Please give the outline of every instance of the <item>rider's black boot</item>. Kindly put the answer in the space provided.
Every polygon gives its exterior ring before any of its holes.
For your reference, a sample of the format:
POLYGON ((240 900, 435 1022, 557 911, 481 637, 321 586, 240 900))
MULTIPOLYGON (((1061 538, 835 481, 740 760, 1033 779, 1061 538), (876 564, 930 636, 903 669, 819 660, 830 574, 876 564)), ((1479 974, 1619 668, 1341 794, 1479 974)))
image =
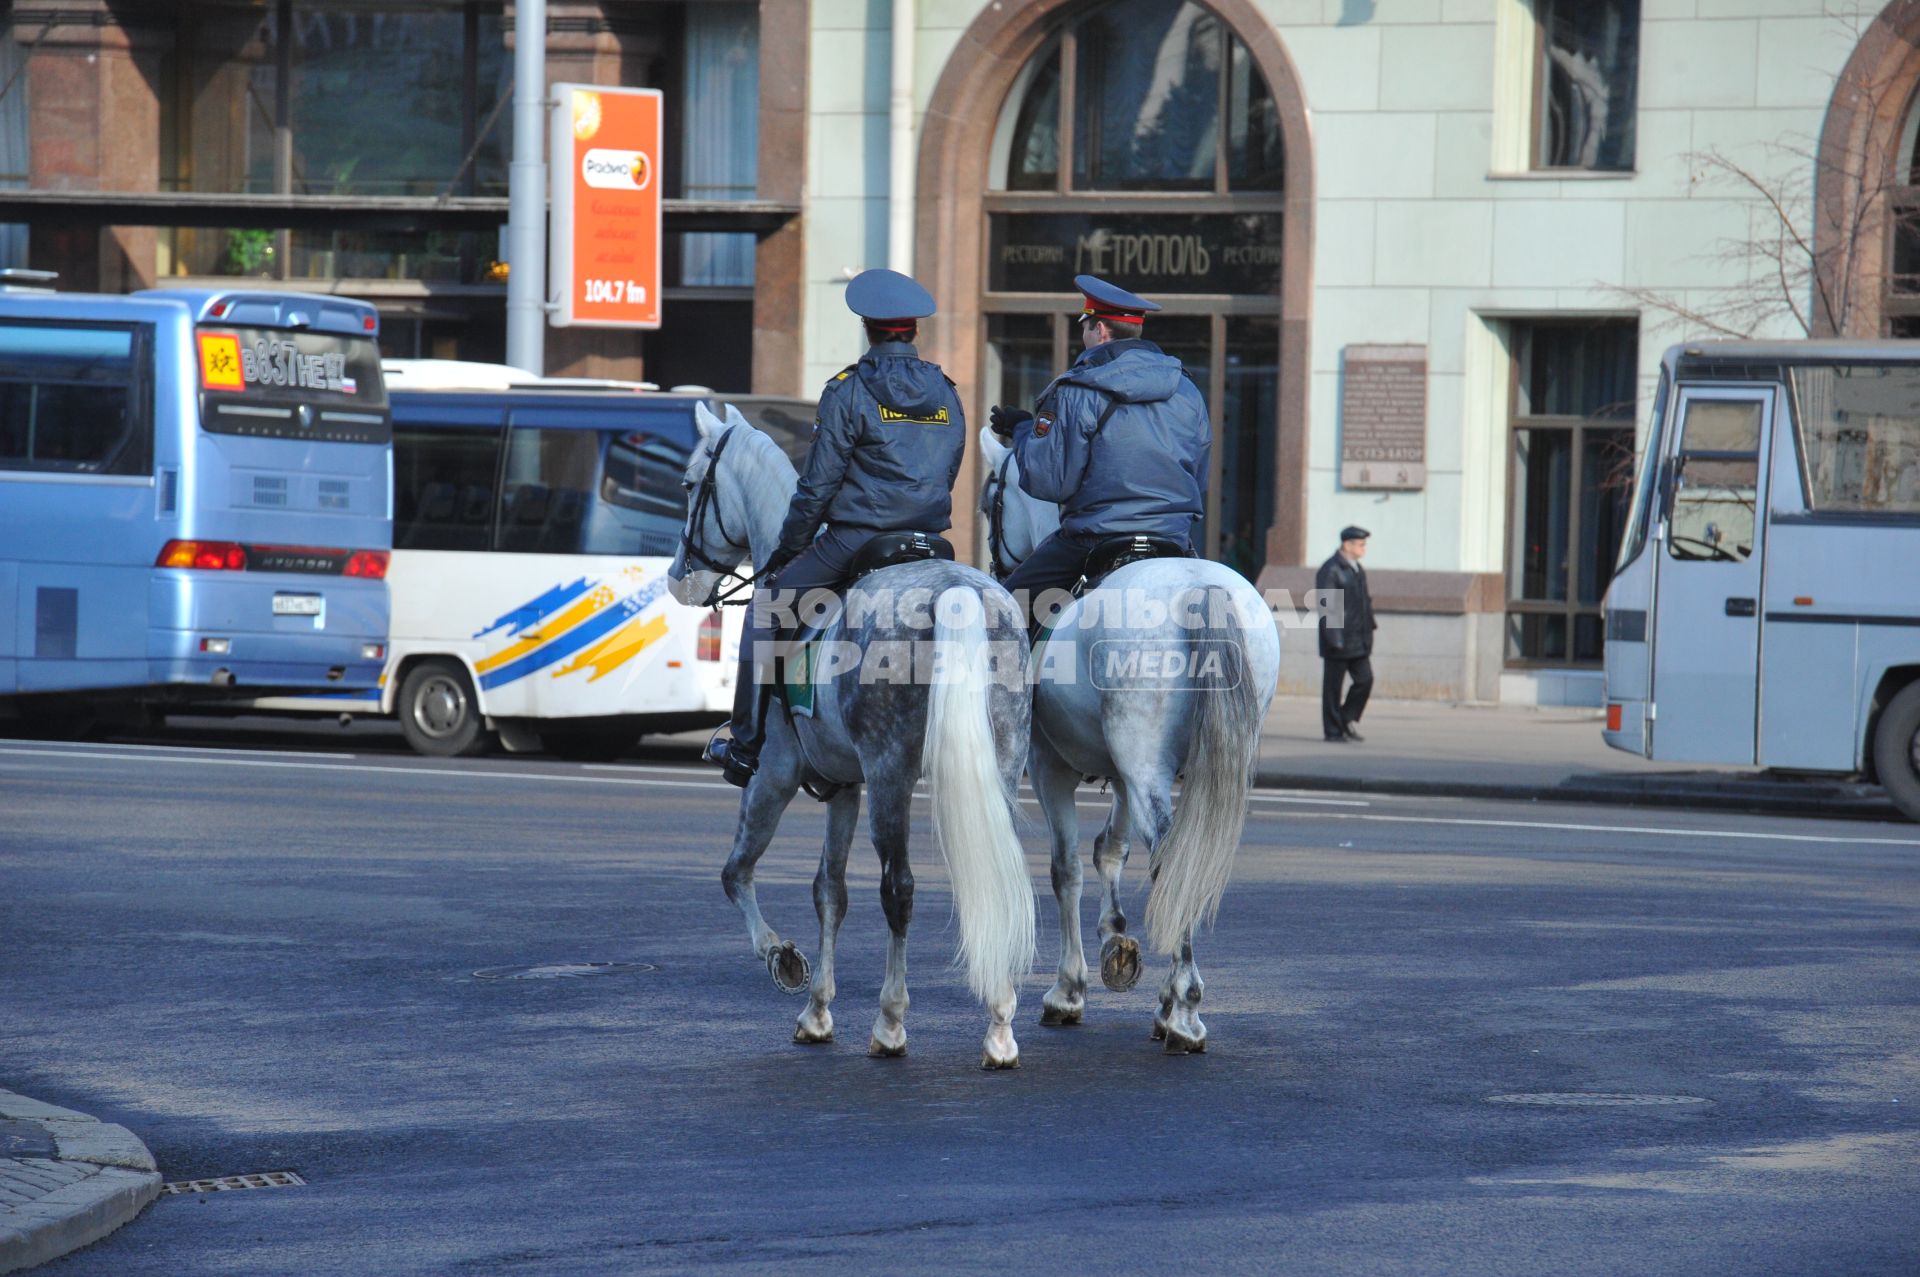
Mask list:
POLYGON ((748 682, 737 697, 731 739, 722 738, 717 731, 703 753, 704 760, 720 766, 728 783, 745 788, 757 770, 759 750, 764 738, 764 726, 771 686, 748 682))

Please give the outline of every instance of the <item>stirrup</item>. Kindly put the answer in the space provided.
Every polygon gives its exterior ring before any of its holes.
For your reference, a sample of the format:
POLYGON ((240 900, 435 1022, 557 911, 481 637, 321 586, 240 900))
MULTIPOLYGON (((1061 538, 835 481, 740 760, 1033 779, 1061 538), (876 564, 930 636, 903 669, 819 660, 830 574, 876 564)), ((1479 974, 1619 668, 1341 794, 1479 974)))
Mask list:
POLYGON ((722 738, 718 729, 703 750, 702 760, 721 766, 725 781, 738 787, 746 787, 757 770, 757 755, 740 747, 740 742, 731 738, 722 738))

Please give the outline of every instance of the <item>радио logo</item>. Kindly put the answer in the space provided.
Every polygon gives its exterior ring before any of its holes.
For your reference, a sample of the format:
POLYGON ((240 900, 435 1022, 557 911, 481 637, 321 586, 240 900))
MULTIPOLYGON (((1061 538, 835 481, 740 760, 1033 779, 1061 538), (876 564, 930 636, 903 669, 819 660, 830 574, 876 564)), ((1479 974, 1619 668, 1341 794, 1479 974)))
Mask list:
POLYGON ((582 162, 582 176, 590 187, 605 189, 644 190, 651 183, 652 163, 645 153, 628 150, 595 149, 587 150, 582 162))

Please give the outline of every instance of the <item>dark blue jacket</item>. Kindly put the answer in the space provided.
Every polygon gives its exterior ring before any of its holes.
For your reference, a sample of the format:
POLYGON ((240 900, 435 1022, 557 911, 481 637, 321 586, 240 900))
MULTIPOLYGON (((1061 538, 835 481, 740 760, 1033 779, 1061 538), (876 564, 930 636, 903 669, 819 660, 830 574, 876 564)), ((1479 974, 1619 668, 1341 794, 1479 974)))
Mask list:
POLYGON ((791 554, 807 548, 821 524, 866 531, 943 531, 951 525, 951 493, 964 451, 966 428, 956 392, 937 365, 920 359, 911 343, 889 342, 872 345, 857 364, 836 375, 822 391, 812 445, 780 536, 780 549, 791 554))
POLYGON ((1014 439, 1023 490, 1035 498, 1061 503, 1063 532, 1094 535, 1145 533, 1187 542, 1205 510, 1211 446, 1211 429, 1204 398, 1175 359, 1144 339, 1126 339, 1093 347, 1042 393, 1033 419, 1016 427, 1014 439))

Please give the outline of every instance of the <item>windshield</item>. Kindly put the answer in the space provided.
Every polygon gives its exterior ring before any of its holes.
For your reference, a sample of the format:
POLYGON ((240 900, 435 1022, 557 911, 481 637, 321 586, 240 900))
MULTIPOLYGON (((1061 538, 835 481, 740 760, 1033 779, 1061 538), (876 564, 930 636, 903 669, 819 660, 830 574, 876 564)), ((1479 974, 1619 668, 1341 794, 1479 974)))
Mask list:
POLYGON ((371 338, 320 332, 204 326, 196 332, 203 426, 208 432, 333 442, 387 443, 391 433, 386 394, 376 345, 371 338))
POLYGON ((1616 575, 1636 558, 1644 547, 1652 517, 1650 508, 1653 496, 1653 477, 1657 471, 1662 444, 1665 410, 1669 394, 1668 372, 1662 367, 1654 397, 1649 425, 1640 457, 1628 525, 1622 538, 1620 555, 1615 571, 1616 575))

